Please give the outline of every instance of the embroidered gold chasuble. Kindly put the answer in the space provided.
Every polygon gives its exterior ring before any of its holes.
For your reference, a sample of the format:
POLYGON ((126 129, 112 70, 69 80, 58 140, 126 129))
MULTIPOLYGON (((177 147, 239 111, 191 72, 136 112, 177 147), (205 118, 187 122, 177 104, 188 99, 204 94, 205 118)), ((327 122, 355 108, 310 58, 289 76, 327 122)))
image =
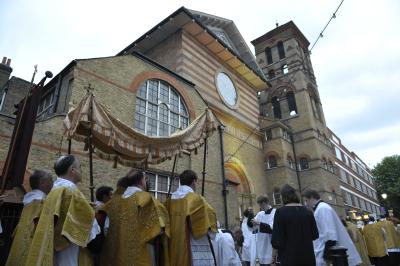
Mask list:
POLYGON ((82 193, 78 190, 72 190, 64 187, 60 187, 51 191, 44 202, 43 207, 32 242, 25 265, 53 266, 54 260, 54 251, 60 251, 68 247, 71 242, 80 247, 79 262, 80 266, 92 265, 92 259, 88 251, 85 249, 91 230, 94 217, 94 211, 82 193))
POLYGON ((347 228, 351 233, 350 235, 362 260, 362 263, 358 265, 361 266, 370 266, 371 264, 369 260, 367 247, 363 236, 360 229, 354 224, 350 222, 346 222, 347 224, 347 228))
POLYGON ((36 227, 35 220, 39 218, 42 208, 43 204, 43 200, 34 200, 23 208, 20 219, 15 231, 15 235, 6 265, 8 266, 19 265, 24 265, 26 261, 36 227))
POLYGON ((169 253, 170 261, 170 265, 179 266, 188 266, 192 264, 191 258, 192 258, 190 247, 190 233, 194 239, 198 239, 208 234, 209 230, 217 233, 217 224, 215 211, 206 201, 203 197, 195 193, 188 193, 184 198, 171 200, 172 199, 167 200, 166 205, 170 216, 171 236, 169 241, 170 255, 169 253))
POLYGON ((106 212, 110 221, 110 225, 103 248, 101 260, 101 265, 126 266, 130 265, 135 266, 152 266, 152 254, 149 250, 150 244, 154 244, 157 255, 157 265, 168 265, 168 249, 169 225, 168 214, 164 206, 147 192, 140 191, 127 198, 122 198, 122 195, 115 196, 107 203, 103 206, 102 210, 106 212))

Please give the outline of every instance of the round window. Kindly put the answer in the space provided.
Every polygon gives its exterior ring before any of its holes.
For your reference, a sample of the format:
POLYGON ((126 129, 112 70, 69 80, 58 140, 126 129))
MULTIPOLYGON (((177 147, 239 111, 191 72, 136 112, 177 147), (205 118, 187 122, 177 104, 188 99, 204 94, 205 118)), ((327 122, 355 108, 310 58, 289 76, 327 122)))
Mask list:
POLYGON ((236 104, 238 99, 236 90, 232 81, 226 73, 220 72, 217 77, 217 88, 221 97, 224 101, 229 107, 234 107, 236 104))

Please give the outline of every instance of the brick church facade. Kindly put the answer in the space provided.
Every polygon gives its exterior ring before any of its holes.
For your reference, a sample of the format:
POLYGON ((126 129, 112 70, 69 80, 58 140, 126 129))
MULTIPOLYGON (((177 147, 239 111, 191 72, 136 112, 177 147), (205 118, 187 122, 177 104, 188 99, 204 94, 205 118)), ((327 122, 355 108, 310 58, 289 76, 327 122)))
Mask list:
MULTIPOLYGON (((309 42, 292 21, 278 27, 253 41, 255 56, 250 50, 233 21, 182 7, 161 22, 116 55, 110 57, 73 60, 44 87, 27 168, 27 175, 35 169, 45 169, 51 171, 55 159, 61 154, 67 153, 68 144, 63 135, 63 120, 69 109, 77 105, 86 92, 89 83, 97 100, 108 107, 111 113, 123 122, 147 135, 156 136, 168 136, 180 128, 185 128, 206 108, 210 108, 223 124, 209 140, 206 163, 205 197, 217 210, 218 219, 222 222, 226 214, 229 226, 237 225, 246 207, 255 205, 256 195, 268 194, 273 204, 277 206, 281 205, 280 188, 283 184, 289 183, 301 192, 311 188, 320 191, 323 199, 332 205, 341 214, 351 210, 378 213, 378 204, 372 180, 365 182, 370 190, 364 194, 343 181, 339 174, 341 164, 335 154, 335 147, 346 149, 341 143, 335 144, 332 132, 327 127, 308 50, 309 42), (347 193, 356 194, 370 204, 370 208, 349 204, 347 193)), ((0 111, 0 167, 4 162, 12 133, 14 114, 11 105, 20 100, 29 87, 20 86, 6 87, 14 78, 9 79, 12 68, 4 61, 0 69, 1 106, 0 111)), ((156 165, 150 165, 146 171, 151 182, 151 190, 160 201, 166 198, 172 167, 172 160, 156 165)), ((115 187, 116 181, 129 170, 124 166, 113 167, 113 162, 104 160, 94 154, 94 185, 109 185, 115 187)), ((187 168, 196 171, 201 179, 203 168, 203 148, 192 154, 182 151, 177 163, 177 173, 187 168)), ((88 154, 83 143, 72 141, 72 153, 81 160, 84 173, 88 177, 88 154)), ((87 177, 79 186, 89 196, 89 182, 87 177)), ((370 175, 370 171, 364 166, 364 170, 370 175)))

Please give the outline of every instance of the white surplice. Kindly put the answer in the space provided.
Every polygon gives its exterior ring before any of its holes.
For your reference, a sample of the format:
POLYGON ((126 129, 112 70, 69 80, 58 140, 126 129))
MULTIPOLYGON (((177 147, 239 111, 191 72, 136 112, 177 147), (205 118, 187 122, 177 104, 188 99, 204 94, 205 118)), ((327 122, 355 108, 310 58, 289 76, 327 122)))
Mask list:
MULTIPOLYGON (((260 264, 270 264, 272 261, 272 249, 271 240, 272 234, 264 233, 258 231, 256 239, 256 253, 260 264)), ((274 217, 276 210, 277 209, 272 209, 271 208, 269 212, 262 211, 258 212, 254 219, 260 223, 268 224, 271 228, 272 230, 273 226, 274 217)))
MULTIPOLYGON (((79 254, 79 246, 73 243, 69 243, 71 244, 65 249, 61 251, 55 251, 54 256, 54 266, 78 266, 79 254)), ((56 181, 54 182, 52 190, 61 187, 65 187, 71 189, 71 190, 78 189, 76 185, 72 182, 66 179, 58 177, 56 181)), ((88 239, 86 243, 88 243, 95 238, 97 234, 100 234, 101 230, 98 224, 96 219, 94 218, 91 231, 89 235, 88 239)))
POLYGON ((246 216, 243 220, 241 227, 241 229, 243 234, 244 242, 243 240, 242 253, 242 260, 244 261, 248 261, 248 263, 251 259, 250 253, 251 249, 252 227, 251 229, 247 224, 248 219, 246 216))
POLYGON ((24 195, 23 202, 24 206, 25 206, 31 203, 32 201, 37 200, 44 200, 46 198, 46 194, 42 191, 38 189, 35 189, 29 192, 24 195))
POLYGON ((218 229, 218 233, 217 233, 215 238, 212 242, 215 257, 217 265, 218 266, 242 266, 239 256, 236 251, 234 241, 231 234, 229 233, 225 233, 220 229, 218 229))
MULTIPOLYGON (((208 236, 206 235, 198 239, 193 238, 192 234, 190 234, 190 241, 192 254, 192 258, 193 266, 207 266, 214 265, 214 260, 211 249, 208 237, 215 239, 215 233, 209 231, 208 236)), ((194 193, 194 190, 190 186, 180 185, 176 191, 171 194, 171 200, 175 200, 184 198, 188 193, 194 193)))
POLYGON ((347 249, 348 261, 349 266, 354 266, 362 263, 362 261, 357 251, 355 246, 350 237, 346 229, 339 218, 334 209, 324 202, 320 201, 317 205, 317 207, 314 213, 315 218, 317 225, 319 233, 319 238, 313 241, 314 246, 314 250, 316 258, 316 262, 317 266, 325 266, 326 264, 325 260, 323 259, 323 255, 325 247, 325 243, 329 240, 337 241, 336 245, 345 247, 347 249))

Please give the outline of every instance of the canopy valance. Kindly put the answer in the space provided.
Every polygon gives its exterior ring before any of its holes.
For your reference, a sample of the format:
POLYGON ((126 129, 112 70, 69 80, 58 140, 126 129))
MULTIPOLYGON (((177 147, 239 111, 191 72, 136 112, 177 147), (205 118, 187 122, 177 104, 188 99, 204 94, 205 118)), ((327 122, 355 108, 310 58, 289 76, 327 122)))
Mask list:
POLYGON ((97 101, 94 95, 89 91, 77 106, 69 111, 64 121, 65 130, 65 135, 69 140, 73 139, 86 142, 91 132, 91 142, 96 149, 95 152, 99 157, 116 161, 126 166, 142 166, 146 164, 157 164, 169 159, 184 150, 191 152, 203 145, 205 139, 211 136, 219 124, 218 120, 210 109, 207 109, 200 115, 186 128, 178 131, 167 137, 154 137, 148 136, 132 128, 112 115, 107 107, 97 101))

